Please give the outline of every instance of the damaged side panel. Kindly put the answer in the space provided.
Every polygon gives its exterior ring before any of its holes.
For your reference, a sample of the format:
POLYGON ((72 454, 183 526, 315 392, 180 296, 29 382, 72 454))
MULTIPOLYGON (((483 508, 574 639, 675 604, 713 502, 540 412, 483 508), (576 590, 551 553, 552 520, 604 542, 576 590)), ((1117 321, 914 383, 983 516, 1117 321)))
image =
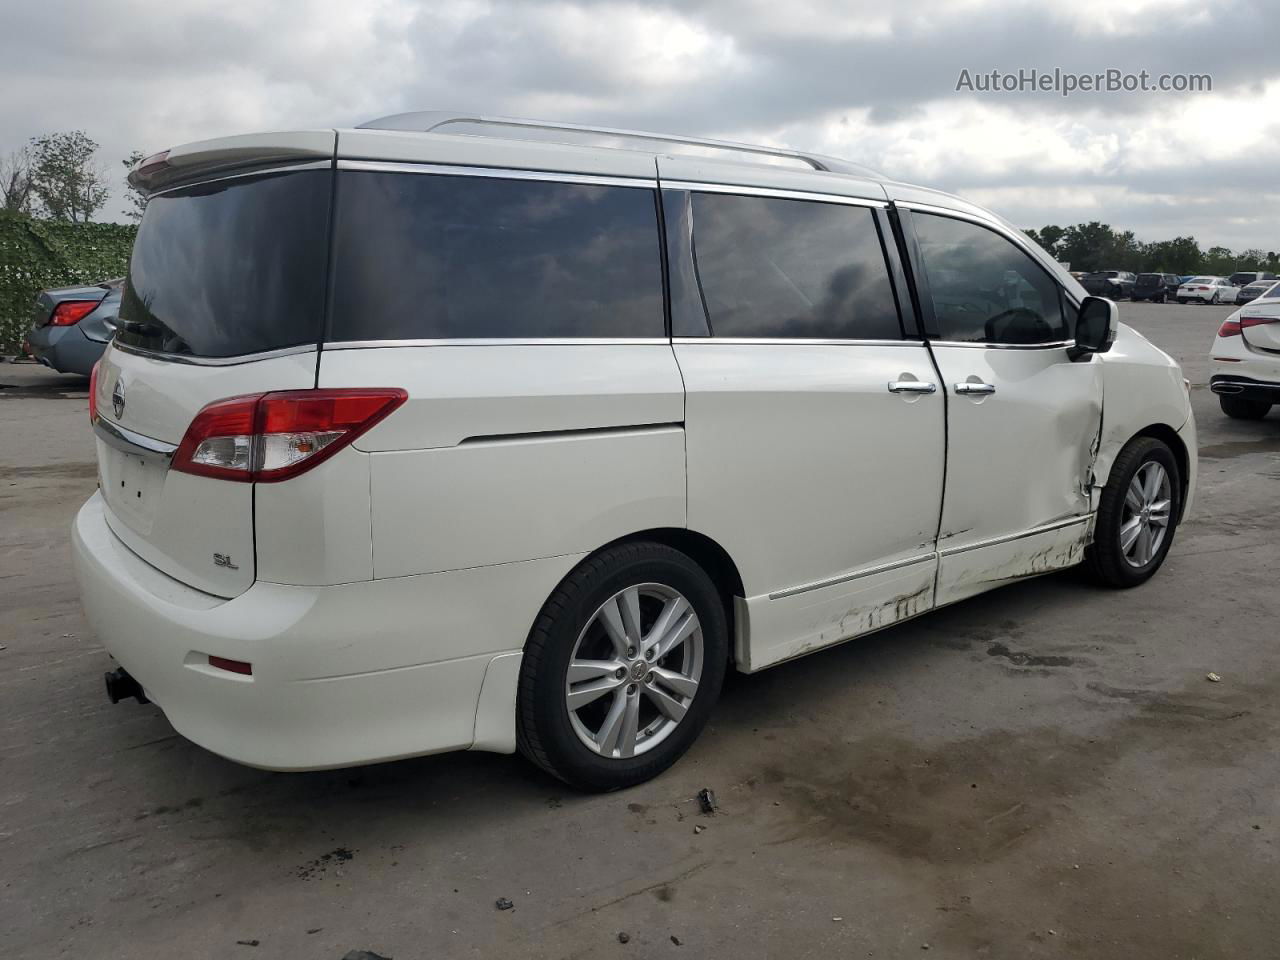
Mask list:
POLYGON ((1103 366, 1097 362, 1072 362, 1064 348, 1008 349, 936 344, 933 350, 943 381, 954 390, 955 384, 981 382, 995 387, 988 396, 954 392, 948 399, 948 440, 946 484, 938 542, 941 557, 936 599, 939 606, 970 596, 1007 581, 1071 565, 1080 560, 1081 535, 1093 510, 1091 494, 1103 415, 1103 366))
POLYGON ((751 625, 737 637, 736 659, 739 670, 752 672, 848 639, 879 630, 933 609, 936 560, 930 555, 903 567, 789 595, 759 596, 743 600, 747 616, 737 616, 738 622, 751 625))
MULTIPOLYGON (((1191 421, 1190 401, 1183 382, 1183 373, 1174 361, 1130 327, 1120 323, 1116 340, 1109 351, 1093 360, 1102 374, 1105 403, 1091 483, 1092 505, 1096 509, 1100 494, 1107 481, 1111 466, 1121 450, 1134 436, 1154 426, 1163 426, 1182 435, 1191 421)), ((1190 468, 1195 472, 1194 424, 1189 432, 1192 436, 1190 468)))

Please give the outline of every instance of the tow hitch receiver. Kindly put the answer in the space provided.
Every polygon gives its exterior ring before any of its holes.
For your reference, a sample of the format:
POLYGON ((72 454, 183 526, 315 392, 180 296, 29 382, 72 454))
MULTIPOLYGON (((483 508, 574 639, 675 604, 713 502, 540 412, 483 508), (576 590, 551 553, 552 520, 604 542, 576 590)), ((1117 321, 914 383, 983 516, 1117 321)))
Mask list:
POLYGON ((146 704, 150 702, 145 695, 141 686, 129 673, 122 668, 105 673, 105 683, 107 695, 112 704, 116 704, 125 699, 134 698, 141 704, 146 704))

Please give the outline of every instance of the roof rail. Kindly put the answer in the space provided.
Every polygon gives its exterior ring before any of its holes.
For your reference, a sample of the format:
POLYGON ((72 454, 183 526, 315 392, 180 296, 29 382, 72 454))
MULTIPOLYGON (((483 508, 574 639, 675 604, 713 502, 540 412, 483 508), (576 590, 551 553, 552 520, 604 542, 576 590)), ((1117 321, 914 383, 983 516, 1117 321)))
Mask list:
POLYGON ((669 134, 518 118, 452 113, 448 111, 421 111, 391 115, 362 123, 358 128, 423 132, 449 132, 440 129, 451 124, 473 124, 563 133, 581 142, 593 136, 626 140, 642 140, 665 144, 690 146, 769 158, 788 159, 803 162, 816 170, 883 179, 882 175, 871 168, 837 158, 780 148, 711 139, 687 137, 669 134))

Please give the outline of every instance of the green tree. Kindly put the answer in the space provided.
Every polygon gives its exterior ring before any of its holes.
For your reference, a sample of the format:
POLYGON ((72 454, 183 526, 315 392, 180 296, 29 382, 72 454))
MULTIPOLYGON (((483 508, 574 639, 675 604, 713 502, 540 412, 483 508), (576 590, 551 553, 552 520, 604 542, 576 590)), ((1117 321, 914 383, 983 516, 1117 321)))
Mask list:
POLYGON ((1221 246, 1215 246, 1210 248, 1205 252, 1200 269, 1202 272, 1212 275, 1225 275, 1234 272, 1236 260, 1234 253, 1228 248, 1221 246))
POLYGON ((1057 248, 1058 259, 1071 263, 1073 269, 1089 272, 1104 269, 1121 269, 1110 262, 1115 244, 1115 236, 1110 226, 1096 221, 1080 224, 1066 228, 1057 248))
MULTIPOLYGON (((126 179, 127 193, 125 214, 130 220, 137 222, 141 220, 146 206, 146 198, 143 192, 129 183, 126 179)), ((128 173, 137 164, 147 156, 142 151, 134 150, 122 163, 126 170, 126 178, 128 173)))
POLYGON ((6 210, 29 215, 32 211, 33 192, 31 178, 31 160, 30 151, 26 146, 0 160, 0 208, 6 210))
POLYGON ((64 133, 49 134, 31 139, 31 189, 49 218, 75 223, 87 223, 104 204, 109 194, 106 178, 96 165, 97 143, 80 130, 64 133))

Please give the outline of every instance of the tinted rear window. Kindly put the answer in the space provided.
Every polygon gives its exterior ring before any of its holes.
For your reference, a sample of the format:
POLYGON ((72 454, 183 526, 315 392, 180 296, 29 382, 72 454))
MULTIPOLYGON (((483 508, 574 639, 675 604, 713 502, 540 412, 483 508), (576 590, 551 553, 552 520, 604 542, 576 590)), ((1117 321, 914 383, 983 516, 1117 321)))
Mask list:
POLYGON ((305 171, 226 180, 165 193, 151 197, 134 246, 115 339, 124 344, 161 352, 215 358, 255 353, 319 341, 322 325, 330 171, 305 171))
POLYGON ((432 174, 346 171, 339 174, 335 228, 333 300, 330 341, 459 338, 664 337, 665 325, 655 191, 643 188, 432 174))
POLYGON ((899 339, 903 336, 875 217, 869 208, 827 202, 697 193, 693 197, 693 248, 712 333, 715 337, 845 339, 899 339))

